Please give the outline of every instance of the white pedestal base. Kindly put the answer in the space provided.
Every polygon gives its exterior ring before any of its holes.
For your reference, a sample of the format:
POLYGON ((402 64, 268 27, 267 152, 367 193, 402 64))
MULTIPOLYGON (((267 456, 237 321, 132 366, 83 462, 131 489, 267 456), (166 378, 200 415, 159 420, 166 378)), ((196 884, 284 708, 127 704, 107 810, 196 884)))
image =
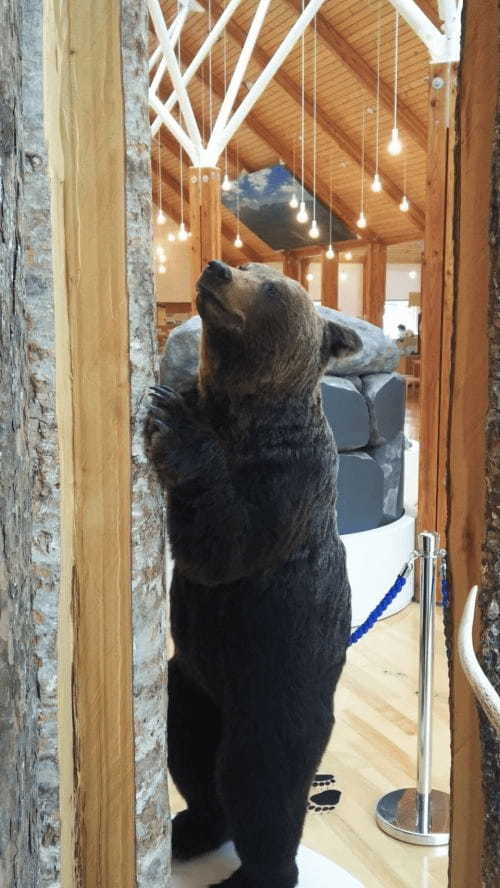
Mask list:
MULTIPOLYGON (((352 626, 359 626, 377 605, 393 584, 398 574, 415 546, 415 518, 411 515, 405 514, 398 520, 385 526, 364 532, 343 535, 342 539, 346 548, 347 560, 347 568, 352 594, 352 626)), ((383 616, 390 616, 407 606, 413 597, 414 577, 412 572, 403 589, 387 610, 383 616)))
MULTIPOLYGON (((232 843, 228 842, 215 852, 187 863, 174 862, 172 880, 172 888, 203 888, 229 877, 239 865, 239 861, 232 843)), ((323 856, 301 845, 298 852, 297 861, 299 869, 299 880, 297 888, 363 888, 361 883, 344 870, 323 856)))

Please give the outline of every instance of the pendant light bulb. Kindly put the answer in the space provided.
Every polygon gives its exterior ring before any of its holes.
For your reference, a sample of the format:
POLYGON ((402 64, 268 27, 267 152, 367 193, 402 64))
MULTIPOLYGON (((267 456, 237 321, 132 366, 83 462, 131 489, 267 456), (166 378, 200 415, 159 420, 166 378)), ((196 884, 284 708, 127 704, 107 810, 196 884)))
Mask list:
POLYGON ((309 236, 313 239, 318 239, 320 234, 316 219, 313 219, 311 226, 309 230, 309 236))
POLYGON ((403 197, 399 206, 400 211, 403 212, 408 212, 410 207, 410 204, 405 194, 403 197))
POLYGON ((234 241, 234 246, 239 249, 240 248, 243 246, 243 243, 240 236, 240 233, 238 232, 234 241))
POLYGON ((397 127, 393 127, 391 135, 391 138, 388 145, 388 151, 392 156, 396 156, 400 154, 402 150, 402 143, 399 136, 399 132, 397 127))
POLYGON ((330 243, 327 250, 326 251, 325 255, 327 259, 332 260, 335 256, 335 252, 331 243, 330 243))
POLYGON ((345 260, 350 261, 352 258, 352 253, 351 251, 347 251, 344 255, 345 260))
POLYGON ((366 228, 367 224, 366 216, 365 215, 363 211, 361 211, 357 221, 357 227, 362 228, 366 228))
POLYGON ((307 222, 309 218, 305 205, 305 201, 301 201, 298 214, 297 214, 296 218, 298 222, 303 224, 307 222))
POLYGON ((289 202, 289 204, 290 208, 295 209, 299 208, 299 203, 297 197, 295 193, 293 193, 292 197, 289 202))
POLYGON ((375 193, 380 193, 382 190, 382 183, 378 172, 375 172, 373 180, 371 186, 371 190, 375 193))
POLYGON ((348 277, 347 273, 344 271, 343 270, 340 274, 340 278, 342 281, 346 281, 348 277))
POLYGON ((227 171, 224 175, 221 187, 224 192, 228 192, 232 190, 232 184, 228 176, 227 171))
POLYGON ((158 268, 158 272, 163 275, 166 271, 166 267, 164 264, 160 264, 158 268))
POLYGON ((177 236, 179 241, 183 242, 187 240, 188 236, 188 233, 185 228, 184 222, 181 222, 179 228, 178 234, 177 236))
POLYGON ((160 209, 157 214, 156 221, 158 225, 164 225, 166 222, 166 217, 162 210, 160 209))
POLYGON ((164 257, 164 248, 160 245, 159 244, 156 248, 156 254, 160 259, 163 255, 164 257))
POLYGON ((168 241, 172 243, 173 242, 176 240, 175 235, 173 232, 169 232, 167 238, 168 241))

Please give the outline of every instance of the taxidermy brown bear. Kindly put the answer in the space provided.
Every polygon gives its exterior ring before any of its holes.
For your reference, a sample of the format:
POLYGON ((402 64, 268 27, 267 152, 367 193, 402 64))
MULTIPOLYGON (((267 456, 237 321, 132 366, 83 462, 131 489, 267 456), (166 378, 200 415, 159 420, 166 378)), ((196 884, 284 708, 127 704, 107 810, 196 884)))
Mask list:
POLYGON ((171 609, 175 654, 169 665, 169 769, 188 807, 173 820, 173 857, 185 860, 215 848, 228 838, 234 840, 242 865, 223 885, 227 888, 293 888, 297 883, 296 854, 304 823, 309 788, 333 727, 333 694, 343 667, 350 630, 350 595, 344 551, 336 526, 336 447, 322 408, 318 379, 330 358, 358 350, 361 343, 355 332, 320 318, 300 284, 265 266, 253 263, 236 269, 212 260, 198 280, 197 304, 203 327, 198 385, 181 393, 164 386, 155 387, 145 429, 147 453, 168 495, 168 526, 175 566, 171 592, 171 609))

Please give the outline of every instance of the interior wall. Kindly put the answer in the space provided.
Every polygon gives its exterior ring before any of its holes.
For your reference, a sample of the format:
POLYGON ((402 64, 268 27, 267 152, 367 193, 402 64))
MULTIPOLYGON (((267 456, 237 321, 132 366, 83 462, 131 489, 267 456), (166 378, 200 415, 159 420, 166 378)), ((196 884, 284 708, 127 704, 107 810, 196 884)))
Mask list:
POLYGON ((158 210, 154 208, 153 242, 154 254, 155 282, 156 302, 191 302, 191 254, 189 241, 180 242, 176 239, 173 243, 168 240, 168 234, 177 234, 179 226, 166 213, 166 221, 164 225, 159 225, 156 220, 158 210), (156 254, 156 248, 160 245, 164 248, 166 256, 166 270, 164 274, 157 272, 160 264, 156 254))
POLYGON ((362 263, 348 262, 339 262, 339 310, 350 316, 363 318, 363 273, 364 267, 362 263))
POLYGON ((395 264, 387 263, 386 286, 386 301, 399 300, 408 300, 410 292, 419 292, 421 287, 421 263, 411 263, 405 264, 399 263, 395 264), (416 277, 412 279, 409 275, 415 271, 416 277))

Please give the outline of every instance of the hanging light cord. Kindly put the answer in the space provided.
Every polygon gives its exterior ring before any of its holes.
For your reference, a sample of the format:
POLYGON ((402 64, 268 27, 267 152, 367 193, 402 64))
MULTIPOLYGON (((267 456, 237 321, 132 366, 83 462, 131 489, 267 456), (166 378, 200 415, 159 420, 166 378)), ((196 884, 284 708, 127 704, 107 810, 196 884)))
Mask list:
POLYGON ((237 214, 237 237, 240 238, 240 193, 239 170, 239 149, 238 142, 236 142, 236 164, 237 188, 236 192, 237 214))
POLYGON ((329 245, 333 244, 332 243, 332 178, 331 161, 330 164, 330 179, 329 186, 330 184, 329 191, 330 195, 329 208, 329 245))
POLYGON ((377 40, 377 76, 376 99, 376 150, 375 171, 378 176, 379 170, 379 136, 380 96, 380 72, 381 50, 381 4, 379 0, 378 9, 377 40))
MULTIPOLYGON (((213 104, 212 81, 212 49, 210 49, 209 54, 209 119, 210 135, 213 128, 213 104)), ((212 7, 211 0, 208 0, 208 33, 210 34, 212 27, 212 7)))
MULTIPOLYGON (((224 28, 223 37, 223 67, 224 89, 224 96, 227 92, 227 39, 226 28, 224 28)), ((228 175, 228 146, 226 142, 224 153, 224 170, 226 178, 228 175)), ((224 6, 225 9, 225 3, 224 6)))
POLYGON ((364 183, 365 175, 364 177, 365 161, 365 140, 366 118, 366 111, 367 110, 363 109, 362 116, 362 145, 361 168, 361 213, 364 214, 364 183))
POLYGON ((397 101, 398 79, 398 64, 399 42, 399 13, 396 9, 395 18, 395 44, 394 67, 394 109, 393 113, 394 117, 393 122, 393 127, 397 128, 397 101))
POLYGON ((313 71, 313 220, 316 220, 316 181, 317 159, 317 21, 315 15, 314 20, 314 48, 313 71))
MULTIPOLYGON (((301 40, 301 151, 301 200, 304 201, 304 184, 305 162, 305 37, 303 32, 301 40)), ((304 10, 304 0, 302 0, 302 13, 304 10)))
POLYGON ((159 206, 160 214, 162 211, 162 185, 161 162, 161 144, 159 139, 158 141, 158 168, 159 190, 159 206))
POLYGON ((181 214, 181 225, 185 224, 184 223, 184 205, 183 182, 183 150, 181 145, 180 148, 180 192, 181 214))

